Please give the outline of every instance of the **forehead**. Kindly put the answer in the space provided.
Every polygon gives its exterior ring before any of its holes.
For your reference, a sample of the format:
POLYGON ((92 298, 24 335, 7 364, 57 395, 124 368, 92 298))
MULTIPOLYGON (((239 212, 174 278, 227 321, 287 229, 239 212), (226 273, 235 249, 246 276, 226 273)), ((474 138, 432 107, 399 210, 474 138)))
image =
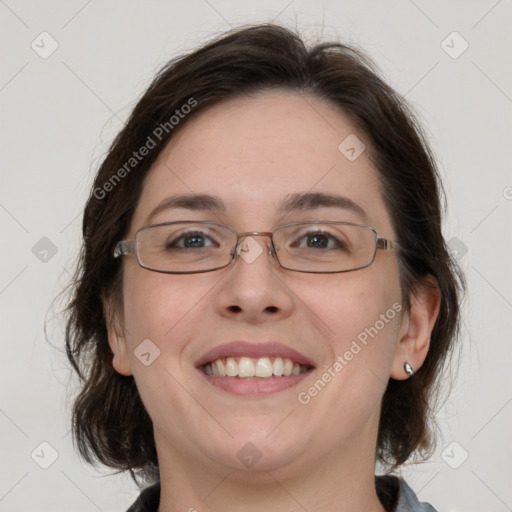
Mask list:
POLYGON ((161 153, 147 177, 132 225, 139 227, 144 224, 152 210, 168 196, 179 194, 196 195, 207 194, 220 197, 227 207, 225 215, 249 222, 251 230, 268 228, 280 211, 280 206, 294 194, 317 193, 340 195, 360 205, 375 224, 376 220, 382 225, 387 222, 387 213, 380 194, 378 176, 365 150, 354 160, 352 146, 358 152, 370 143, 340 110, 318 98, 288 91, 267 91, 254 95, 225 100, 204 110, 188 121, 161 153))

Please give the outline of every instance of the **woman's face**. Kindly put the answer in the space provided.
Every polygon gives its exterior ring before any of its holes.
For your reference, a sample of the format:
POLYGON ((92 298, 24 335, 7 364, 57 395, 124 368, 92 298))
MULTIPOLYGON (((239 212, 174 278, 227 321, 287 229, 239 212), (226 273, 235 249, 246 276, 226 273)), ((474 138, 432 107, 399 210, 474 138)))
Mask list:
MULTIPOLYGON (((140 395, 152 419, 159 458, 208 468, 277 470, 283 475, 309 464, 327 463, 342 455, 369 453, 373 461, 381 402, 398 349, 401 329, 399 271, 396 251, 378 251, 373 265, 353 272, 328 274, 300 273, 282 269, 268 251, 268 237, 252 237, 237 260, 224 269, 203 273, 180 275, 158 273, 141 268, 133 255, 123 259, 123 336, 110 336, 118 372, 134 375, 140 395), (310 369, 298 376, 242 377, 208 375, 204 363, 219 359, 226 365, 228 356, 233 369, 251 374, 251 363, 280 372, 279 356, 310 369)), ((146 181, 127 238, 147 224, 186 220, 222 222, 239 232, 272 231, 278 226, 294 222, 319 220, 344 221, 372 226, 382 238, 397 239, 379 189, 379 179, 365 151, 358 155, 367 140, 340 111, 316 98, 279 90, 221 102, 188 121, 158 158, 146 181), (189 202, 153 211, 169 198, 178 195, 190 197, 189 202), (192 201, 200 195, 214 196, 216 205, 192 201), (345 199, 328 202, 318 194, 345 199), (303 197, 291 209, 289 200, 303 197)))

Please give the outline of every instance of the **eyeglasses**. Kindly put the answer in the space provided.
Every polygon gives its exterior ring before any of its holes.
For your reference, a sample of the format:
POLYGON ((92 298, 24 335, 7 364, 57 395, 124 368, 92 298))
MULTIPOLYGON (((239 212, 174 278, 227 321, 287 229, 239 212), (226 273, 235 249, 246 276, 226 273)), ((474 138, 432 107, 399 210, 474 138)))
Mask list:
POLYGON ((136 233, 134 239, 121 241, 116 244, 113 256, 116 258, 135 253, 139 265, 146 269, 158 272, 174 274, 184 274, 214 271, 224 268, 240 256, 247 262, 251 262, 263 252, 261 247, 253 237, 265 236, 270 238, 268 245, 268 251, 276 260, 282 268, 293 271, 309 273, 336 273, 352 271, 368 267, 374 262, 377 249, 389 251, 399 246, 396 242, 378 237, 377 233, 372 227, 345 222, 327 221, 298 222, 281 226, 270 232, 248 232, 238 233, 230 226, 214 222, 181 221, 164 223, 141 228, 136 233))

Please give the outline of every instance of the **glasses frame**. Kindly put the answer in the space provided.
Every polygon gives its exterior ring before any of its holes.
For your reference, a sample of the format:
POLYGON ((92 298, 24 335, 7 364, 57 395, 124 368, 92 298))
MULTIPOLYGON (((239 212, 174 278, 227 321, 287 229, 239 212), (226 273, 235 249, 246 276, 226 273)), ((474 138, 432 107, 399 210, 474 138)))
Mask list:
POLYGON ((270 238, 269 249, 269 255, 273 256, 281 268, 291 271, 304 273, 323 274, 328 274, 350 272, 366 268, 372 265, 375 261, 377 250, 389 251, 400 248, 399 244, 395 241, 379 237, 376 230, 373 227, 361 224, 339 221, 325 221, 318 220, 314 221, 296 222, 279 226, 271 232, 258 232, 258 231, 238 233, 233 227, 222 223, 211 221, 174 221, 145 226, 139 229, 135 234, 133 239, 119 241, 115 246, 113 253, 113 258, 135 254, 138 263, 142 268, 159 273, 170 274, 190 274, 210 272, 222 269, 227 267, 240 256, 241 245, 240 244, 241 239, 251 236, 264 236, 270 238), (371 261, 367 264, 349 270, 321 271, 298 270, 283 265, 279 259, 274 242, 274 236, 275 232, 285 228, 301 225, 314 225, 317 224, 335 224, 348 225, 367 229, 371 231, 373 235, 375 243, 375 247, 371 261), (156 269, 149 266, 143 263, 140 258, 138 242, 138 237, 139 233, 147 229, 176 224, 198 224, 213 225, 228 228, 236 237, 236 243, 231 253, 231 259, 224 265, 209 269, 188 271, 172 271, 156 269))

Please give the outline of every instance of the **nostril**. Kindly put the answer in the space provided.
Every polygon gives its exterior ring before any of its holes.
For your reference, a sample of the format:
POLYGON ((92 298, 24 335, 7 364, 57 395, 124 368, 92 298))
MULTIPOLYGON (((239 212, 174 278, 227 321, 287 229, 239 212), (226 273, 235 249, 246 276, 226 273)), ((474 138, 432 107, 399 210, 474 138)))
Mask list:
POLYGON ((236 305, 233 305, 228 307, 228 309, 232 312, 238 313, 239 312, 242 310, 241 307, 240 307, 236 305))
POLYGON ((268 306, 265 310, 271 313, 276 313, 278 310, 279 309, 275 306, 268 306))

